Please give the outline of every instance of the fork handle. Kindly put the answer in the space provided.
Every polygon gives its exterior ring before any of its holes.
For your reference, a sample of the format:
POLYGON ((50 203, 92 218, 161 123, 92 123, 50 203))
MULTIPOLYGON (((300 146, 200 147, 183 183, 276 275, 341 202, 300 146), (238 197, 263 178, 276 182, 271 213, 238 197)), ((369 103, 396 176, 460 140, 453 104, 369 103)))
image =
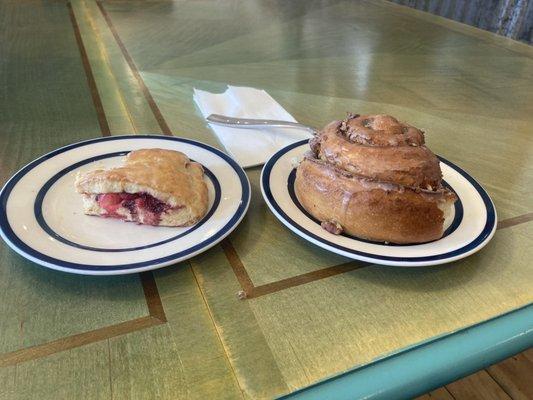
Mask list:
POLYGON ((298 128, 307 130, 314 135, 317 133, 317 129, 303 124, 287 121, 263 119, 236 118, 217 114, 211 114, 205 119, 209 122, 218 125, 239 128, 257 128, 280 127, 298 128))

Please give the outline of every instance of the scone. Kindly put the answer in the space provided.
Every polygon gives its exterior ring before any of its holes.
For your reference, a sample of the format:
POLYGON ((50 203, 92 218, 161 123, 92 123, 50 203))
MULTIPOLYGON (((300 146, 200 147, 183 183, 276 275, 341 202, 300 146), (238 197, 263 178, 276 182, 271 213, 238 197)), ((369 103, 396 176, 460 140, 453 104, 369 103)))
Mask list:
POLYGON ((424 144, 424 135, 422 131, 387 115, 365 115, 350 114, 345 120, 332 122, 310 141, 311 151, 296 169, 295 193, 302 206, 313 216, 321 222, 324 229, 336 234, 342 233, 374 241, 404 244, 428 242, 442 237, 446 219, 453 215, 453 205, 456 199, 455 194, 442 185, 442 175, 438 158, 424 144))
POLYGON ((208 192, 204 177, 203 166, 190 160, 185 154, 177 151, 158 149, 143 149, 130 152, 125 158, 123 166, 106 170, 100 169, 78 175, 75 183, 76 191, 82 194, 85 214, 122 219, 148 225, 161 226, 189 226, 199 221, 206 214, 208 203, 208 192))

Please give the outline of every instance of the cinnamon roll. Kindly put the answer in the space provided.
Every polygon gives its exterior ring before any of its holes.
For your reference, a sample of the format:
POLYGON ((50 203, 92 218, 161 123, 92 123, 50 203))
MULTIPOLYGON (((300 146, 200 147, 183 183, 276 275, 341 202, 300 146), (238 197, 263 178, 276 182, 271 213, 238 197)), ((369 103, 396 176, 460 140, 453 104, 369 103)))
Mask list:
POLYGON ((324 229, 336 234, 342 233, 374 241, 404 244, 428 242, 442 237, 446 219, 453 215, 453 204, 456 200, 456 195, 442 185, 442 175, 438 158, 424 144, 424 135, 423 131, 387 115, 367 115, 349 114, 345 120, 330 123, 310 141, 311 150, 297 168, 295 183, 295 193, 302 206, 313 216, 321 222, 324 229))

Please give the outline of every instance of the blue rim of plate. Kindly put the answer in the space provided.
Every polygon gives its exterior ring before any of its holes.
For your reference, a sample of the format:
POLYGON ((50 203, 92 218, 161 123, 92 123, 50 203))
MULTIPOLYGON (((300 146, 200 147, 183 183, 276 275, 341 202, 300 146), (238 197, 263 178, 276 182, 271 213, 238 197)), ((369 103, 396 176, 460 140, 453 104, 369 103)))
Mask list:
POLYGON ((169 243, 185 236, 193 232, 204 224, 214 213, 218 207, 221 197, 221 189, 219 181, 213 173, 203 165, 205 175, 210 179, 214 187, 215 195, 214 201, 212 206, 203 218, 189 229, 179 234, 158 242, 136 247, 122 248, 103 248, 93 247, 77 243, 65 238, 53 230, 46 221, 42 211, 43 202, 47 193, 54 184, 62 177, 68 173, 80 167, 89 163, 105 159, 127 155, 130 151, 119 151, 100 155, 79 161, 60 171, 49 179, 41 188, 37 194, 34 205, 34 214, 37 221, 41 228, 49 235, 59 241, 73 247, 85 250, 100 252, 126 252, 146 249, 169 243))
MULTIPOLYGON (((451 162, 439 156, 439 160, 449 166, 461 175, 473 186, 480 196, 486 208, 487 218, 484 226, 480 234, 469 243, 458 249, 448 252, 431 256, 415 257, 399 257, 379 255, 360 251, 345 247, 325 239, 309 231, 297 223, 284 212, 274 198, 271 191, 269 183, 272 169, 276 163, 283 155, 292 150, 308 143, 308 139, 304 139, 287 146, 275 153, 266 163, 262 171, 261 178, 261 184, 265 199, 270 206, 276 211, 283 221, 306 236, 329 247, 337 249, 349 254, 370 259, 395 262, 429 262, 443 260, 458 257, 475 249, 486 241, 490 237, 496 226, 496 214, 494 206, 490 198, 486 192, 477 181, 462 169, 451 162)), ((360 239, 353 238, 356 242, 360 239)))
POLYGON ((195 255, 201 250, 205 250, 219 242, 233 230, 244 216, 250 201, 250 184, 244 171, 230 156, 215 148, 203 143, 188 139, 169 136, 151 135, 124 135, 92 139, 65 146, 44 155, 31 162, 16 173, 9 179, 0 192, 0 232, 5 241, 23 255, 31 257, 32 261, 47 263, 61 268, 76 271, 98 271, 103 272, 124 271, 157 265, 195 255), (6 206, 11 192, 19 180, 38 165, 60 154, 75 148, 81 147, 101 142, 119 140, 130 140, 134 139, 152 139, 173 141, 185 143, 205 149, 217 155, 229 164, 238 176, 242 189, 242 194, 240 202, 235 213, 223 227, 211 237, 187 249, 161 258, 135 263, 116 265, 95 265, 69 262, 52 257, 35 250, 22 241, 13 231, 8 220, 6 206))

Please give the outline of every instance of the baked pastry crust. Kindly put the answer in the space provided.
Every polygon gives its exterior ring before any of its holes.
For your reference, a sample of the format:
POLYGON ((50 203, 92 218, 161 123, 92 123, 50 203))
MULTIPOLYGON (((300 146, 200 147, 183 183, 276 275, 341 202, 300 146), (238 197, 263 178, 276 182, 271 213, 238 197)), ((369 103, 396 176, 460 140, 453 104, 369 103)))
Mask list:
POLYGON ((442 176, 438 159, 424 144, 423 132, 386 115, 370 115, 362 116, 350 114, 344 121, 334 121, 310 141, 312 152, 298 165, 295 183, 295 193, 302 206, 313 216, 322 222, 322 226, 329 231, 337 234, 342 232, 369 240, 396 243, 420 243, 435 240, 442 236, 445 219, 452 215, 455 194, 442 186, 442 176))
MULTIPOLYGON (((98 203, 98 195, 111 193, 136 194, 147 194, 168 206, 157 225, 190 225, 198 221, 207 212, 208 198, 208 193, 204 178, 203 166, 190 160, 185 154, 177 151, 161 149, 143 149, 130 152, 125 158, 123 166, 110 169, 99 169, 83 174, 78 175, 75 184, 77 191, 85 195, 84 204, 86 213, 93 215, 104 215, 102 208, 98 203), (180 214, 180 218, 168 218, 169 214, 180 214)), ((124 215, 119 213, 125 220, 136 220, 130 215, 124 215)), ((144 223, 142 219, 136 222, 144 223)))
POLYGON ((424 144, 424 137, 423 132, 409 125, 402 123, 387 115, 378 115, 374 116, 364 115, 342 121, 335 121, 326 126, 322 132, 315 138, 311 144, 318 158, 333 164, 342 169, 377 180, 430 189, 439 186, 442 176, 438 159, 424 144))

